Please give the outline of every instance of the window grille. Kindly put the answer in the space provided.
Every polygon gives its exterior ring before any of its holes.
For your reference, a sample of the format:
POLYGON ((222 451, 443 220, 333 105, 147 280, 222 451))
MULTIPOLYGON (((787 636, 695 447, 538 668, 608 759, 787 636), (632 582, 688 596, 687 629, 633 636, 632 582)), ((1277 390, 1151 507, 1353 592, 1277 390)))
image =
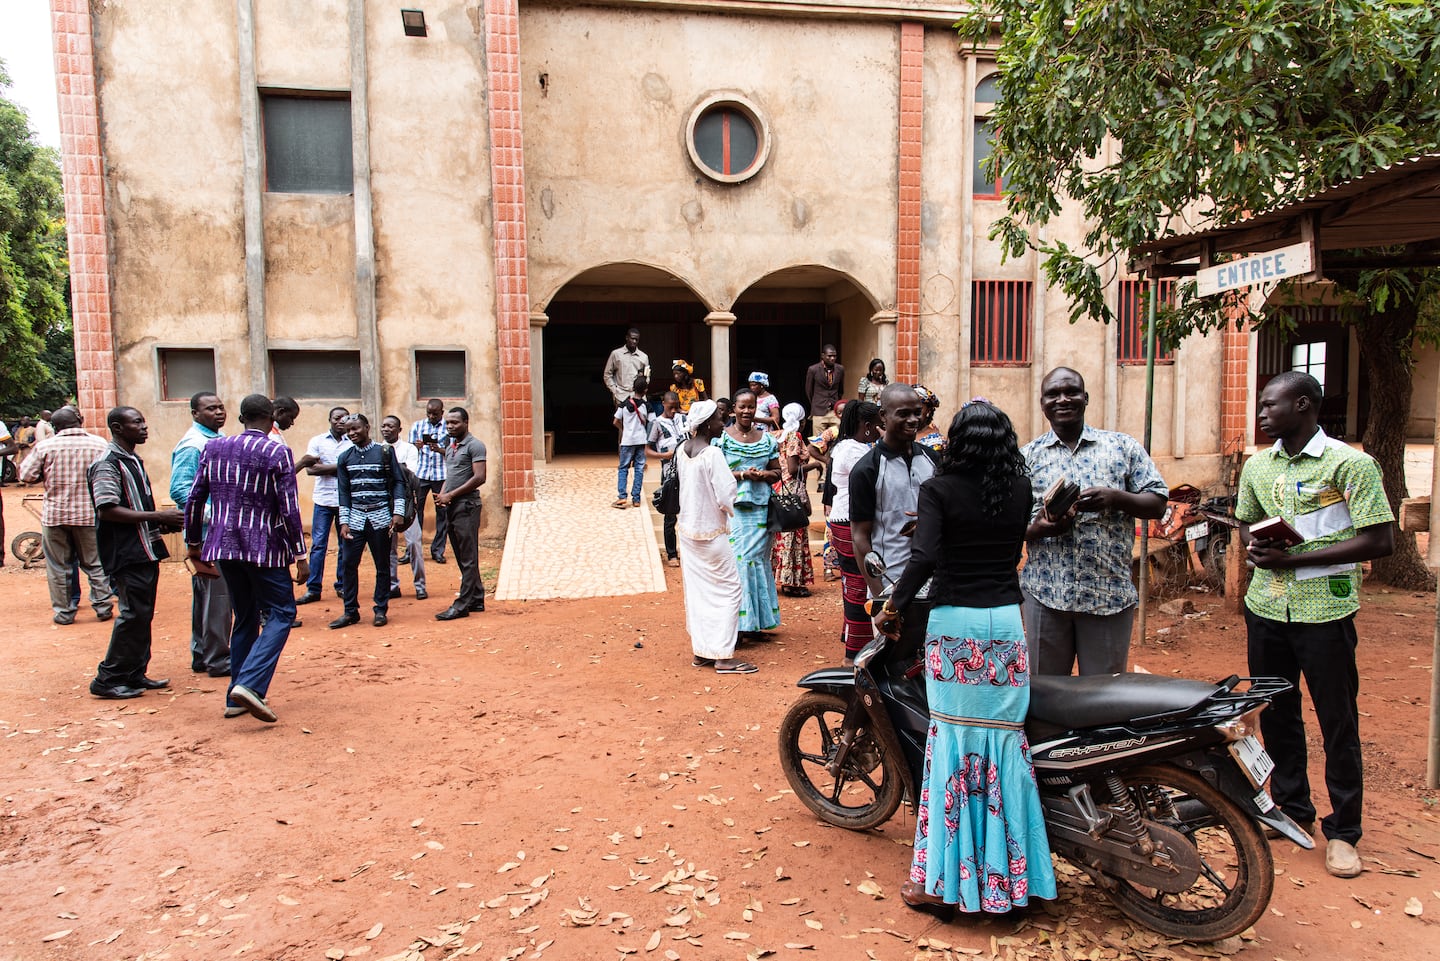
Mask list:
MULTIPOLYGON (((1149 281, 1130 279, 1121 281, 1119 287, 1117 318, 1117 364, 1122 365, 1145 364, 1145 333, 1148 316, 1149 281)), ((1159 301, 1161 305, 1174 305, 1176 289, 1174 280, 1161 280, 1159 284, 1159 301)), ((1174 361, 1174 350, 1162 350, 1156 357, 1156 364, 1168 364, 1174 361)))
POLYGON ((970 362, 976 366, 1024 366, 1030 364, 1032 317, 1032 283, 1028 281, 992 281, 975 281, 973 287, 971 313, 972 328, 970 362))

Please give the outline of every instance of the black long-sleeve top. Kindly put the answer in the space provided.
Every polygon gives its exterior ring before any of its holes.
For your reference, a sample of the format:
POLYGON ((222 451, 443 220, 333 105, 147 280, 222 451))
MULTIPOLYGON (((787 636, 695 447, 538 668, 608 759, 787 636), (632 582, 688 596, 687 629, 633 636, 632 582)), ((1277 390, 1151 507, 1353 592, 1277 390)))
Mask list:
POLYGON ((998 517, 990 517, 982 508, 979 478, 950 473, 933 477, 922 484, 918 493, 917 522, 910 559, 893 595, 891 604, 902 612, 928 578, 935 575, 929 594, 932 606, 997 607, 1021 602, 1017 569, 1030 516, 1032 492, 1029 477, 1013 478, 1011 496, 998 517))

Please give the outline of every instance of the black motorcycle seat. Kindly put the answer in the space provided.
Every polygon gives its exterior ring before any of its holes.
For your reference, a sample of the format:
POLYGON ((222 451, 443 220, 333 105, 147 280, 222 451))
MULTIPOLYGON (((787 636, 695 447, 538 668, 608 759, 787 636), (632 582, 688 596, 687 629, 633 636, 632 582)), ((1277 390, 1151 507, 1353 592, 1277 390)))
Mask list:
POLYGON ((1143 674, 1126 673, 1113 675, 1071 676, 1031 676, 1029 717, 1065 728, 1096 727, 1183 713, 1197 706, 1219 689, 1219 685, 1200 681, 1143 674))

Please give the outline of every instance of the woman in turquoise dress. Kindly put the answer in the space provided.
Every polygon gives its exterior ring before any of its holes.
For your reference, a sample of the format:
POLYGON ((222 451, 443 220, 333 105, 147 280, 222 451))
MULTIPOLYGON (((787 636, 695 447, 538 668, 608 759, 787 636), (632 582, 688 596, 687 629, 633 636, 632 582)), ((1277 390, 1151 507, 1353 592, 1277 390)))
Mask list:
POLYGON ((1028 903, 1030 897, 1055 898, 1056 887, 1041 805, 1023 725, 1029 702, 1028 654, 1019 609, 1021 596, 1016 571, 1031 510, 1031 486, 1010 420, 997 408, 980 399, 967 403, 952 421, 938 473, 920 487, 912 555, 892 595, 875 616, 875 627, 892 638, 919 588, 932 577, 924 673, 931 717, 911 868, 900 894, 907 904, 920 909, 950 904, 966 912, 1001 913, 1028 903))
POLYGON ((762 632, 780 626, 780 617, 777 591, 771 564, 772 534, 767 525, 768 506, 773 484, 780 479, 777 440, 755 424, 757 395, 747 388, 737 392, 733 397, 735 421, 713 443, 720 448, 738 484, 730 540, 734 550, 742 585, 742 601, 738 628, 740 639, 757 640, 762 632))

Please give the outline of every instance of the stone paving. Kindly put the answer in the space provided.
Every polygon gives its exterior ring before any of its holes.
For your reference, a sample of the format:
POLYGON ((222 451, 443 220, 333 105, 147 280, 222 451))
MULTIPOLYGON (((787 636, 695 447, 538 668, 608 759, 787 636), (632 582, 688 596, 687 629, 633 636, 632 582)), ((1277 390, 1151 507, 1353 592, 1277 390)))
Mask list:
POLYGON ((562 467, 536 464, 536 501, 518 503, 512 507, 495 596, 497 600, 527 600, 615 596, 666 591, 656 513, 650 508, 650 492, 659 470, 646 470, 646 488, 640 508, 615 509, 610 506, 615 497, 615 467, 562 467))

